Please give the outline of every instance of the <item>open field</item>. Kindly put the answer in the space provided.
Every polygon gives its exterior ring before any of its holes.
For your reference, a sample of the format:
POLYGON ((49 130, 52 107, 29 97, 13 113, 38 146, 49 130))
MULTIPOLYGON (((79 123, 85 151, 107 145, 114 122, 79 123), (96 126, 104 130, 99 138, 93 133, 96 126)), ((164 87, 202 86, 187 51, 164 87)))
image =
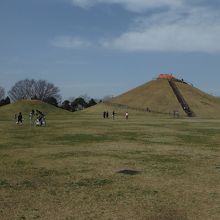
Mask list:
POLYGON ((131 112, 127 122, 122 115, 117 115, 115 120, 102 118, 102 112, 89 112, 72 113, 62 112, 58 115, 48 117, 47 127, 32 127, 27 120, 22 126, 16 125, 14 121, 6 117, 0 119, 0 219, 64 219, 68 220, 77 219, 148 219, 152 220, 201 219, 220 219, 220 120, 188 119, 174 119, 169 116, 154 116, 142 113, 133 115, 131 112), (139 171, 134 175, 128 175, 117 172, 122 170, 132 170, 139 171))

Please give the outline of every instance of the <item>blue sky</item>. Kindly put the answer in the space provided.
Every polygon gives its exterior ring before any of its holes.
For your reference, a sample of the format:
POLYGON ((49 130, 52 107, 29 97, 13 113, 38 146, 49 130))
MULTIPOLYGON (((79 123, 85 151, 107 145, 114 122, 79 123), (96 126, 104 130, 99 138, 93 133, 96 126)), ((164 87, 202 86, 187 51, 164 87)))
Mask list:
POLYGON ((26 78, 45 79, 60 87, 63 98, 76 97, 83 94, 87 94, 92 97, 101 98, 106 95, 117 95, 153 79, 161 73, 171 73, 192 83, 197 87, 211 94, 220 96, 220 76, 219 72, 220 60, 220 0, 214 0, 90 0, 0 0, 0 85, 8 91, 15 82, 26 78))

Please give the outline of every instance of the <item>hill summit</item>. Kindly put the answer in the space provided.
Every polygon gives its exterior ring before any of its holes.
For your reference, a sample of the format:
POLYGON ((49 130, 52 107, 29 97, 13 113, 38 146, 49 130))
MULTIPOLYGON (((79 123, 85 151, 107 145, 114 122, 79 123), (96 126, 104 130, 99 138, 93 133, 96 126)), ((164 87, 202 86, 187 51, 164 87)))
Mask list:
POLYGON ((199 117, 208 117, 206 118, 220 117, 220 99, 219 99, 200 90, 187 83, 182 79, 178 79, 171 74, 160 74, 158 78, 142 85, 127 92, 112 99, 110 103, 114 105, 115 104, 139 110, 161 113, 169 113, 177 112, 181 115, 192 117, 196 116, 199 117))

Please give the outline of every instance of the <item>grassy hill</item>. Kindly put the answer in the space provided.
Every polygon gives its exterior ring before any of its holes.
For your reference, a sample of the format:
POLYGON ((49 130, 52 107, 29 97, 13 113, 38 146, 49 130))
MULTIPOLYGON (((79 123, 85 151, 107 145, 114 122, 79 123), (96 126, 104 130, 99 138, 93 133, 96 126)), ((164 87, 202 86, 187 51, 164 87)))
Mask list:
POLYGON ((178 88, 188 103, 190 107, 195 113, 197 117, 202 117, 211 118, 220 117, 220 99, 219 99, 200 90, 187 84, 179 83, 177 82, 176 84, 178 88))
MULTIPOLYGON (((137 108, 144 109, 148 108, 154 112, 167 113, 171 113, 175 110, 179 111, 180 115, 186 116, 185 112, 184 112, 167 80, 154 80, 147 83, 129 91, 123 94, 112 99, 111 102, 113 104, 131 107, 132 108, 137 108)), ((189 85, 178 82, 176 84, 181 93, 188 104, 197 117, 210 118, 220 117, 220 100, 215 97, 205 93, 200 90, 189 85)))
POLYGON ((173 112, 173 110, 177 110, 179 111, 181 115, 186 115, 185 114, 178 102, 170 86, 169 85, 167 80, 154 80, 147 83, 129 91, 117 97, 113 98, 111 102, 114 103, 125 105, 127 105, 131 107, 136 108, 146 109, 147 107, 151 110, 157 112, 166 113, 173 112))
POLYGON ((41 111, 46 114, 48 118, 54 118, 54 116, 59 115, 66 115, 71 114, 71 113, 62 109, 58 108, 54 106, 38 100, 21 100, 14 103, 4 106, 0 107, 0 120, 10 120, 14 118, 14 115, 20 113, 18 112, 22 112, 24 118, 28 118, 28 116, 30 112, 32 109, 41 111))
MULTIPOLYGON (((108 111, 109 113, 109 117, 113 116, 112 115, 112 112, 115 111, 116 115, 116 117, 121 116, 119 117, 123 117, 125 116, 125 112, 128 111, 130 115, 134 115, 132 116, 139 115, 145 115, 146 117, 146 113, 142 111, 138 111, 134 109, 130 108, 126 106, 123 106, 119 104, 105 103, 100 103, 96 105, 86 109, 81 112, 83 113, 93 115, 99 115, 99 117, 102 117, 104 110, 105 112, 108 111)), ((152 116, 151 114, 150 116, 152 116)))

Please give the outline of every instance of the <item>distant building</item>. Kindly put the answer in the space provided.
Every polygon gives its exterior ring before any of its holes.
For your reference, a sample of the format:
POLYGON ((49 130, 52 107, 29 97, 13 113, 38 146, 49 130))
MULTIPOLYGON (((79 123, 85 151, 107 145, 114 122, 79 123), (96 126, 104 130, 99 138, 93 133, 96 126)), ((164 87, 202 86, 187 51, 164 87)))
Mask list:
POLYGON ((175 77, 171 74, 160 74, 158 78, 159 79, 167 79, 168 80, 175 79, 175 77))

